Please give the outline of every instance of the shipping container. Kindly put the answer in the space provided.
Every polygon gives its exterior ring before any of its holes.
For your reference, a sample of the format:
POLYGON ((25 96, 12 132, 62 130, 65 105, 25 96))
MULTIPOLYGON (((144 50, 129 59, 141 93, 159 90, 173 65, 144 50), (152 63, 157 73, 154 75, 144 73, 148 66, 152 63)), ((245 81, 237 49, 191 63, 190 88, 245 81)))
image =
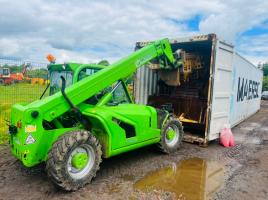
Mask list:
MULTIPOLYGON (((159 109, 165 109, 172 113, 183 123, 185 135, 184 140, 190 142, 197 142, 201 145, 207 145, 209 141, 219 138, 219 134, 223 127, 228 124, 232 127, 254 114, 260 109, 261 93, 263 72, 247 60, 234 51, 234 46, 221 40, 214 34, 209 34, 184 38, 170 39, 171 46, 174 53, 178 51, 182 62, 182 67, 178 70, 171 70, 164 72, 163 69, 157 67, 160 63, 154 62, 139 69, 135 75, 134 82, 134 97, 136 103, 154 106, 159 109)), ((136 42, 136 50, 148 44, 150 42, 136 42)))

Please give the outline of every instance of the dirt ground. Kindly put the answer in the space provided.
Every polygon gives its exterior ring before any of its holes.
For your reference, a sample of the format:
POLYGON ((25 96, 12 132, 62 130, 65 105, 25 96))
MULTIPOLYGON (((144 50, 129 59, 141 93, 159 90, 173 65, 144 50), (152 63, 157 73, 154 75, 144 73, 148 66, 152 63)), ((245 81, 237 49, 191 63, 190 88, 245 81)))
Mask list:
POLYGON ((22 167, 20 163, 10 154, 8 146, 0 146, 0 199, 83 199, 188 199, 186 195, 177 196, 171 191, 160 189, 140 190, 134 187, 136 183, 151 175, 161 183, 179 184, 186 190, 188 186, 182 184, 189 184, 185 178, 169 182, 161 178, 161 174, 168 179, 173 177, 168 177, 164 172, 167 166, 175 166, 183 162, 189 158, 193 158, 209 162, 217 162, 217 165, 222 166, 224 173, 222 179, 223 183, 219 189, 209 195, 207 193, 214 190, 209 187, 217 185, 220 181, 210 180, 212 175, 206 171, 207 175, 202 172, 202 185, 193 188, 189 193, 198 193, 198 199, 204 199, 208 196, 209 199, 239 199, 247 200, 268 199, 268 102, 262 102, 262 107, 259 112, 233 129, 236 145, 231 148, 224 148, 217 143, 217 141, 210 143, 207 149, 194 144, 184 143, 181 149, 173 155, 164 155, 160 153, 153 147, 148 147, 108 159, 103 161, 101 168, 93 182, 80 190, 75 192, 64 192, 54 187, 47 177, 43 165, 30 170, 22 167))

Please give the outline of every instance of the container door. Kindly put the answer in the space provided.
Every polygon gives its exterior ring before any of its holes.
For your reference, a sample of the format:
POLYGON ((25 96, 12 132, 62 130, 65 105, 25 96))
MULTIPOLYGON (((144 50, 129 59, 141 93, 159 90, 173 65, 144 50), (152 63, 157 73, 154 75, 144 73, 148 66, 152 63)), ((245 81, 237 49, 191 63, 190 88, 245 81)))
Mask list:
POLYGON ((216 46, 216 50, 215 63, 213 72, 212 95, 212 99, 210 117, 210 123, 208 135, 208 140, 213 140, 219 137, 219 131, 223 128, 224 124, 229 124, 229 119, 230 101, 232 86, 232 79, 233 57, 233 46, 227 44, 221 41, 217 40, 216 46))

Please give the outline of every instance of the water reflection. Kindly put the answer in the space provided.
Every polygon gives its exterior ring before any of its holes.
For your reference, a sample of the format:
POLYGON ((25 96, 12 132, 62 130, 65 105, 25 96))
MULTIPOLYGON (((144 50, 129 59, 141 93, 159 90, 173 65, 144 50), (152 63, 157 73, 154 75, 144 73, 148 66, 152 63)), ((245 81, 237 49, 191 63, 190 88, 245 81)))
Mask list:
POLYGON ((222 167, 217 163, 213 161, 208 161, 198 158, 190 158, 192 159, 182 160, 180 163, 172 165, 150 173, 142 179, 138 181, 134 184, 134 188, 139 189, 145 191, 158 189, 156 190, 162 190, 174 193, 177 198, 191 200, 203 200, 211 198, 213 193, 215 193, 221 186, 224 180, 224 172, 222 167))

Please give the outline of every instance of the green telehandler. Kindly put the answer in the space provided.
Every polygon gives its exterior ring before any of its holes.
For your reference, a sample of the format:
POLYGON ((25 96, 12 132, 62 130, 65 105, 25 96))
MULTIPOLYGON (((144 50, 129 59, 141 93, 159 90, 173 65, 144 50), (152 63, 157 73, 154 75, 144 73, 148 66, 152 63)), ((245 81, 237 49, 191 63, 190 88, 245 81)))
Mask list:
POLYGON ((168 39, 163 39, 151 43, 128 56, 109 66, 70 63, 66 64, 57 64, 53 61, 48 67, 50 83, 45 90, 49 89, 50 95, 34 102, 28 104, 20 103, 12 106, 9 128, 11 150, 13 155, 19 159, 27 167, 31 167, 43 162, 46 163, 47 174, 56 185, 67 191, 74 191, 88 183, 95 177, 103 158, 108 158, 112 156, 152 144, 158 144, 161 150, 166 153, 171 153, 179 149, 183 135, 183 129, 181 123, 166 111, 148 106, 135 104, 128 92, 125 82, 140 67, 151 61, 160 60, 164 70, 176 69, 175 59, 168 39))

